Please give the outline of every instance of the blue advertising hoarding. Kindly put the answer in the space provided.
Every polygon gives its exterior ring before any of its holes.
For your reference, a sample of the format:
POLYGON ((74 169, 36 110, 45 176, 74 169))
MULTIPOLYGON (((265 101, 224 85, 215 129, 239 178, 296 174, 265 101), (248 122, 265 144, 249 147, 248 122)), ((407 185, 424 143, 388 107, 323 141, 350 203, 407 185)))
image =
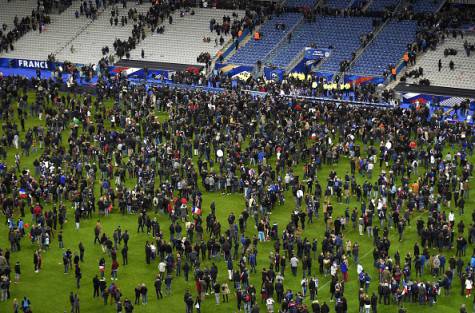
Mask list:
POLYGON ((331 54, 331 49, 319 48, 318 49, 316 48, 306 47, 304 51, 304 58, 308 60, 319 60, 324 58, 328 58, 331 54))

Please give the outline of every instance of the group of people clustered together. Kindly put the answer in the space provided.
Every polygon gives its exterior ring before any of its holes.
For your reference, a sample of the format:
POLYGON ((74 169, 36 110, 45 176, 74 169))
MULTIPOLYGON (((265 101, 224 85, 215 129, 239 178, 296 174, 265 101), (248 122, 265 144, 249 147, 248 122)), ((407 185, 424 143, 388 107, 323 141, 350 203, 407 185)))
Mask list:
POLYGON ((0 34, 0 53, 5 52, 14 51, 15 42, 25 35, 27 33, 31 31, 39 31, 40 34, 50 22, 50 18, 42 0, 38 1, 37 8, 32 9, 31 15, 22 17, 15 16, 9 21, 2 21, 5 22, 1 25, 0 34))

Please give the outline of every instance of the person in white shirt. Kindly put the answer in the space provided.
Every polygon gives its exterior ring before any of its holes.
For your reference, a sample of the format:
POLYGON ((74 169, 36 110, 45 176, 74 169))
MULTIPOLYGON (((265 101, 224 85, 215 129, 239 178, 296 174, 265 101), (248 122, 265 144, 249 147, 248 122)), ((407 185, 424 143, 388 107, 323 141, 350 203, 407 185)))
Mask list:
POLYGON ((330 271, 331 276, 336 276, 338 268, 338 266, 336 262, 333 262, 331 266, 330 271))
POLYGON ((449 216, 448 214, 448 219, 451 224, 453 225, 455 220, 455 215, 452 210, 451 212, 450 210, 449 216))
POLYGON ((280 272, 276 275, 275 281, 278 282, 283 283, 284 279, 284 278, 280 272))
POLYGON ((304 194, 302 190, 300 189, 299 188, 296 192, 296 204, 297 208, 300 208, 301 206, 302 201, 304 194))
POLYGON ((158 268, 160 275, 161 279, 164 279, 164 277, 166 269, 166 263, 163 261, 162 261, 158 264, 158 268))
POLYGON ((297 274, 297 267, 299 263, 298 257, 294 256, 290 259, 291 270, 293 275, 296 276, 297 274))
POLYGON ((467 278, 465 281, 465 288, 466 294, 466 298, 469 298, 471 296, 471 292, 473 285, 473 283, 471 279, 467 278))
POLYGON ((369 162, 367 168, 367 172, 369 180, 370 179, 372 178, 372 174, 374 166, 375 165, 371 162, 369 162))
POLYGON ((274 306, 275 300, 273 298, 269 297, 266 301, 266 305, 268 313, 273 313, 274 311, 274 306))
POLYGON ((360 264, 358 264, 357 267, 357 271, 358 277, 363 270, 363 266, 360 264))
POLYGON ((465 279, 465 296, 466 298, 470 298, 470 296, 472 293, 473 281, 469 278, 467 276, 467 279, 465 279))

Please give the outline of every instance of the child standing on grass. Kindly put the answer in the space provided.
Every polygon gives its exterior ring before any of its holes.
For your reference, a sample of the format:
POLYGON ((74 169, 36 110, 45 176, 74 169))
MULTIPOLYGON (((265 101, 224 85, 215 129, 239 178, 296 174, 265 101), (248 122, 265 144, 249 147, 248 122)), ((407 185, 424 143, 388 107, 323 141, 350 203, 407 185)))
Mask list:
POLYGON ((17 261, 14 268, 15 272, 15 283, 18 283, 20 279, 21 271, 20 267, 20 263, 21 262, 17 261))

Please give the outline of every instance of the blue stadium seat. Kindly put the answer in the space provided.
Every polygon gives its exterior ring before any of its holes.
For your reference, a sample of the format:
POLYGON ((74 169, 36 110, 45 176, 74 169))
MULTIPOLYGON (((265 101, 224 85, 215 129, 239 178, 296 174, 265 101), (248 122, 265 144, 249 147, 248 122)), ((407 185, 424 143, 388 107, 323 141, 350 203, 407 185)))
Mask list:
POLYGON ((350 7, 355 8, 360 8, 366 5, 370 0, 353 0, 351 3, 350 7))
MULTIPOLYGON (((399 3, 402 0, 373 0, 369 5, 368 10, 367 8, 368 11, 377 12, 383 12, 386 8, 391 7, 396 7, 399 3)), ((427 1, 429 0, 424 0, 427 1)))
POLYGON ((395 65, 401 60, 403 55, 407 48, 407 45, 414 41, 417 29, 416 21, 391 21, 386 25, 366 49, 353 65, 350 71, 355 74, 376 75, 382 75, 390 64, 395 65))
POLYGON ((359 17, 333 17, 323 16, 317 18, 316 23, 305 23, 298 26, 293 33, 292 39, 290 44, 286 43, 280 47, 270 63, 280 67, 285 67, 305 48, 313 44, 318 48, 324 48, 333 47, 331 56, 322 64, 321 69, 328 71, 339 71, 339 66, 341 61, 350 59, 352 54, 360 45, 360 36, 364 34, 369 33, 372 29, 372 22, 371 18, 359 17))
POLYGON ((316 4, 316 0, 287 0, 284 5, 290 8, 294 8, 309 7, 311 8, 315 6, 316 4))
POLYGON ((326 0, 325 2, 326 6, 327 6, 334 9, 343 9, 347 8, 352 1, 353 0, 326 0))
POLYGON ((445 0, 417 0, 412 4, 413 10, 416 13, 433 13, 437 11, 445 2, 445 0))
POLYGON ((286 13, 278 17, 274 16, 271 20, 267 20, 260 28, 260 32, 262 35, 262 39, 257 41, 252 38, 231 57, 228 61, 228 63, 253 65, 258 61, 263 61, 269 52, 286 36, 290 29, 294 27, 302 18, 302 14, 292 13, 286 13), (280 23, 286 24, 285 30, 280 30, 276 29, 276 24, 280 23))

